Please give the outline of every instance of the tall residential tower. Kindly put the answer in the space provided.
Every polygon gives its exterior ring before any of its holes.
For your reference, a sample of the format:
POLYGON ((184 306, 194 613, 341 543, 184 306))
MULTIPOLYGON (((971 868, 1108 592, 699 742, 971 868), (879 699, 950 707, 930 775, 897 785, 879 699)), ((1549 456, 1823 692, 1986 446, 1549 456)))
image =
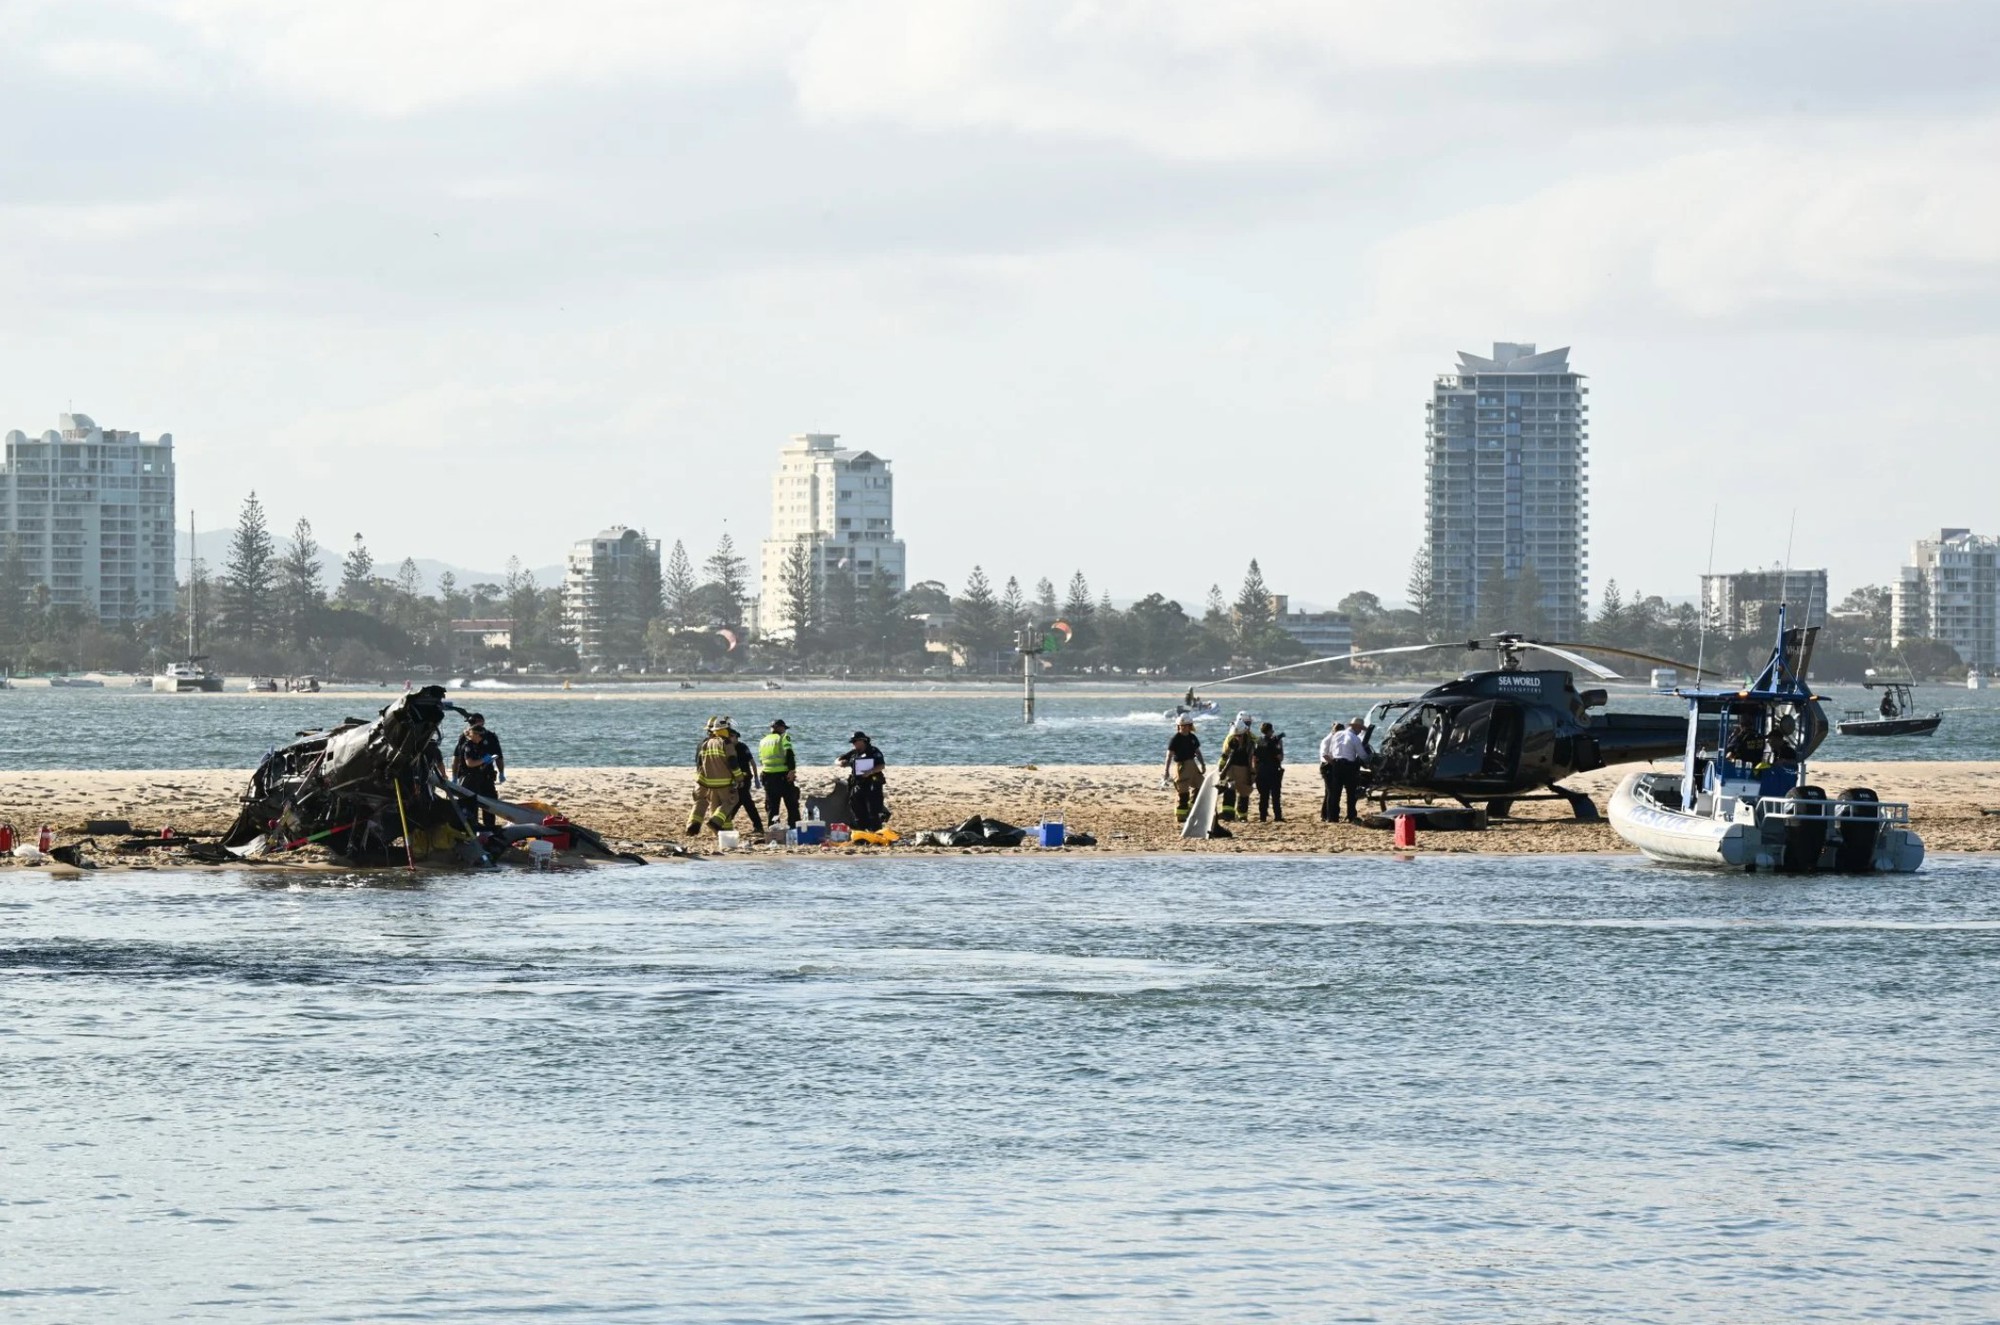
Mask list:
POLYGON ((1458 371, 1438 376, 1427 410, 1426 557, 1431 612, 1437 630, 1458 635, 1479 627, 1537 629, 1559 638, 1574 638, 1585 616, 1587 548, 1587 389, 1569 367, 1567 347, 1537 354, 1534 344, 1495 343, 1491 358, 1460 351, 1458 371))
POLYGON ((52 606, 78 608, 101 621, 143 621, 175 610, 175 474, 172 436, 145 439, 137 433, 100 428, 85 414, 64 413, 58 427, 33 438, 18 430, 7 432, 0 464, 0 554, 8 537, 17 540, 30 582, 48 585, 52 606))
POLYGON ((797 434, 781 453, 778 472, 774 478, 771 535, 761 546, 759 626, 766 635, 787 636, 791 630, 785 583, 786 561, 795 543, 806 546, 817 592, 823 595, 830 576, 849 576, 857 594, 864 594, 881 579, 896 592, 905 588, 905 545, 894 533, 893 479, 889 462, 868 451, 839 448, 837 434, 797 434))

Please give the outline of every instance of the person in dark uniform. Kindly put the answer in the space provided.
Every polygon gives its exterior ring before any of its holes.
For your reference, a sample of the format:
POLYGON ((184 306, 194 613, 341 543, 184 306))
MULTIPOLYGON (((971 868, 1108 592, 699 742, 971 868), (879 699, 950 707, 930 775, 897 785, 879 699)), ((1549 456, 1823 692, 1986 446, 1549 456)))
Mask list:
POLYGON ((1253 749, 1253 772, 1258 798, 1258 820, 1265 821, 1267 814, 1278 822, 1283 822, 1282 790, 1284 750, 1282 733, 1274 733, 1273 724, 1267 721, 1261 724, 1259 737, 1253 749))
POLYGON ((724 719, 731 724, 727 735, 733 746, 731 760, 736 772, 737 807, 748 814, 753 833, 761 836, 764 832, 764 825, 751 792, 759 785, 756 762, 750 749, 728 719, 724 719))
POLYGON ((851 749, 838 757, 836 762, 849 771, 850 812, 855 820, 853 827, 870 831, 880 830, 889 818, 885 800, 885 759, 864 731, 856 731, 851 738, 851 749))
MULTIPOLYGON (((486 728, 483 714, 471 713, 466 716, 467 725, 455 746, 452 763, 453 780, 476 794, 497 800, 497 785, 505 781, 505 760, 499 737, 486 728)), ((492 811, 482 806, 478 812, 479 826, 489 830, 495 828, 496 820, 492 811)))

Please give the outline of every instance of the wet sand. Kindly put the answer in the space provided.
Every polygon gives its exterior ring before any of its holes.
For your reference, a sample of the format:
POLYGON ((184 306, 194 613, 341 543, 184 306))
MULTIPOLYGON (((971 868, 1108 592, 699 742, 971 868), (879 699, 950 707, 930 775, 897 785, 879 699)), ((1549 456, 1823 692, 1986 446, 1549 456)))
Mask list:
MULTIPOLYGON (((896 768, 889 795, 894 827, 903 834, 955 825, 975 813, 1029 826, 1048 814, 1063 815, 1071 829, 1093 833, 1103 851, 1310 852, 1382 851, 1389 845, 1384 831, 1318 822, 1319 784, 1316 768, 1301 769, 1288 778, 1287 821, 1238 825, 1231 839, 1184 844, 1177 835, 1171 794, 1160 791, 1158 766, 1073 765, 1041 767, 896 768)), ((247 772, 220 770, 130 772, 0 771, 0 818, 30 840, 43 822, 54 826, 58 842, 75 839, 87 818, 129 819, 137 832, 219 833, 232 821, 247 772)), ((693 774, 681 768, 517 768, 503 790, 513 800, 542 800, 628 849, 646 853, 673 843, 696 844, 684 835, 693 774)), ((2000 762, 1816 763, 1813 779, 1831 792, 1854 785, 1872 786, 1883 799, 1911 802, 1915 824, 1932 851, 2000 851, 2000 818, 1981 809, 2000 809, 2000 762)), ((1425 834, 1420 850, 1503 854, 1629 851, 1605 825, 1576 825, 1561 802, 1518 803, 1516 817, 1480 834, 1425 834)), ((1603 805, 1625 769, 1606 769, 1570 782, 1603 805)), ((809 773, 807 790, 817 790, 830 779, 809 773)))

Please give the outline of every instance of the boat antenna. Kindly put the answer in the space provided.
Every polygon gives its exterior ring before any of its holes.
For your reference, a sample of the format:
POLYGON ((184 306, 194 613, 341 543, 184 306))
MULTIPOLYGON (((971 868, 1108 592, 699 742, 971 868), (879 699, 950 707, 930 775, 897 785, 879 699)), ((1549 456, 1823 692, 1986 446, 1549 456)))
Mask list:
MULTIPOLYGON (((1704 602, 1698 628, 1697 669, 1694 685, 1698 689, 1701 684, 1705 651, 1705 638, 1708 621, 1708 611, 1704 602)), ((1719 502, 1712 508, 1711 537, 1709 546, 1707 566, 1704 573, 1704 581, 1712 577, 1717 526, 1719 522, 1719 502)))

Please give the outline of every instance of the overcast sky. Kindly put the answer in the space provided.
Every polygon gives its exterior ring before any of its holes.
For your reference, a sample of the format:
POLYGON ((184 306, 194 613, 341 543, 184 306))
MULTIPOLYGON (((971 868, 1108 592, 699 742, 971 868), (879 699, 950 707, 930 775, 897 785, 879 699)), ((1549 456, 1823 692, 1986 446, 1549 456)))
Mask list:
POLYGON ((279 524, 306 514, 330 543, 361 529, 378 549, 486 566, 557 561, 568 541, 621 521, 704 552, 724 526, 745 543, 766 533, 770 470, 787 435, 821 429, 892 458, 914 577, 1086 575, 1118 596, 1233 587, 1253 554, 1276 590, 1327 603, 1360 586, 1399 598, 1422 527, 1423 410, 1432 376, 1499 338, 1568 346, 1593 385, 1592 585, 1693 594, 1719 501, 1718 570, 1779 561, 1795 507, 1794 565, 1829 565, 1836 591, 1892 576, 1912 537, 1946 523, 2000 533, 1995 365, 2000 356, 2000 4, 1946 0, 1687 0, 1651 5, 1540 0, 795 0, 325 0, 0 1, 0 286, 0 428, 47 429, 70 403, 105 425, 176 435, 183 505, 219 526, 254 484, 279 524))

